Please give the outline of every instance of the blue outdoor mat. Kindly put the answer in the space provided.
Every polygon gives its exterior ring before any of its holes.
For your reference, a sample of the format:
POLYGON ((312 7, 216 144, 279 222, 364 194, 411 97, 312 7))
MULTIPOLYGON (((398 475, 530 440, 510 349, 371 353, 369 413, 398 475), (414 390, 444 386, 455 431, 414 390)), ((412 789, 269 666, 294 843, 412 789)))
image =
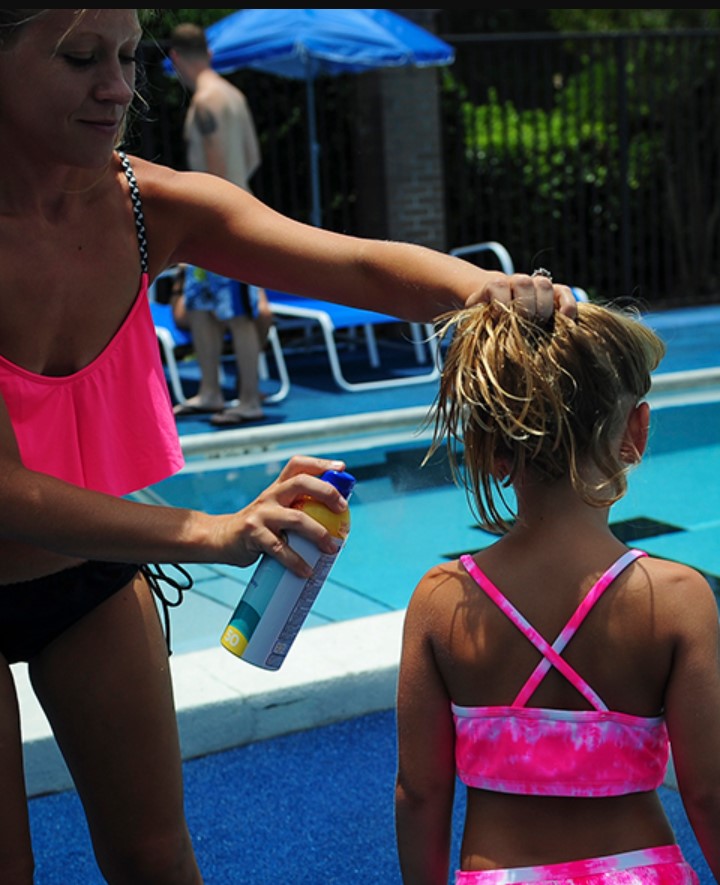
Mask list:
MULTIPOLYGON (((249 885, 274 885, 280 880, 299 885, 394 885, 400 881, 395 852, 393 809, 395 764, 394 712, 385 712, 244 747, 185 763, 187 813, 206 885, 231 885, 240 881, 249 885)), ((37 862, 36 885, 102 885, 103 881, 95 867, 79 800, 74 792, 31 800, 30 808, 37 862)), ((661 797, 686 857, 699 873, 701 885, 714 882, 689 827, 678 794, 663 787, 661 797)), ((464 803, 456 802, 454 859, 457 855, 464 803)))

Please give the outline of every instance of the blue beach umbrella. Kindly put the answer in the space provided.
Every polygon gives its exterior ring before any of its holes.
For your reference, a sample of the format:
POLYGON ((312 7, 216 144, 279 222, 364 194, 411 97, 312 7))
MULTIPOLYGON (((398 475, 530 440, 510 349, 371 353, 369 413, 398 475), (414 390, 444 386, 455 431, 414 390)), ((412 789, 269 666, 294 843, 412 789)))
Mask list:
POLYGON ((206 33, 213 56, 213 67, 222 74, 246 68, 306 82, 312 197, 312 223, 320 227, 321 217, 319 173, 319 147, 317 139, 314 82, 318 76, 361 72, 390 67, 418 67, 447 65, 455 61, 453 48, 429 32, 397 14, 385 9, 243 9, 209 26, 206 33))

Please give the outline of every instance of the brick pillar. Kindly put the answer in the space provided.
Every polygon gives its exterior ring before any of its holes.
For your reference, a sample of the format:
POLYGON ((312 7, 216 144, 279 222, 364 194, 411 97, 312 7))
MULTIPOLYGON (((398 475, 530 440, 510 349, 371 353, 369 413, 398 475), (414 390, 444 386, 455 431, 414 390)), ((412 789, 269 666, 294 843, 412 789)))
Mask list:
MULTIPOLYGON (((438 80, 440 73, 437 68, 389 68, 358 77, 361 113, 358 123, 358 204, 359 232, 365 235, 418 243, 442 250, 446 249, 442 147, 438 80)), ((406 17, 431 30, 427 23, 434 10, 398 10, 406 17)))
POLYGON ((445 224, 442 156, 437 96, 437 71, 433 69, 405 69, 381 73, 383 89, 385 168, 387 203, 388 233, 390 238, 415 242, 441 249, 445 249, 445 224))

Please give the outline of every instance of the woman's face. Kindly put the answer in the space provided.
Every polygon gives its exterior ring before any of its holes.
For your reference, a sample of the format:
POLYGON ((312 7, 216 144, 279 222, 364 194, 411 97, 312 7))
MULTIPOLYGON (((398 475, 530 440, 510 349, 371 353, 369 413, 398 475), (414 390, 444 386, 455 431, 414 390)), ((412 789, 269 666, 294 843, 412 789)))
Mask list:
POLYGON ((0 142, 5 142, 6 148, 38 161, 93 168, 106 163, 116 143, 126 111, 134 95, 135 77, 135 55, 141 36, 136 9, 89 9, 79 16, 77 10, 60 9, 48 11, 23 27, 15 42, 0 53, 0 142))

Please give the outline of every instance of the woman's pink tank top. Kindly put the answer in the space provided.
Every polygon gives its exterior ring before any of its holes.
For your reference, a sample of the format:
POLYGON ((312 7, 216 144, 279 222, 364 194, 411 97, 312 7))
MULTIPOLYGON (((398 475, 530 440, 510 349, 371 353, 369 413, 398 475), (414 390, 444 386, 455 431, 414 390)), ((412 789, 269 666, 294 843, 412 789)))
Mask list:
POLYGON ((179 470, 184 462, 148 300, 147 249, 141 203, 134 176, 127 158, 120 154, 129 181, 139 241, 142 273, 138 294, 131 310, 106 348, 90 365, 69 376, 51 377, 30 372, 0 356, 0 391, 7 407, 24 466, 85 488, 121 496, 157 483, 179 470))

